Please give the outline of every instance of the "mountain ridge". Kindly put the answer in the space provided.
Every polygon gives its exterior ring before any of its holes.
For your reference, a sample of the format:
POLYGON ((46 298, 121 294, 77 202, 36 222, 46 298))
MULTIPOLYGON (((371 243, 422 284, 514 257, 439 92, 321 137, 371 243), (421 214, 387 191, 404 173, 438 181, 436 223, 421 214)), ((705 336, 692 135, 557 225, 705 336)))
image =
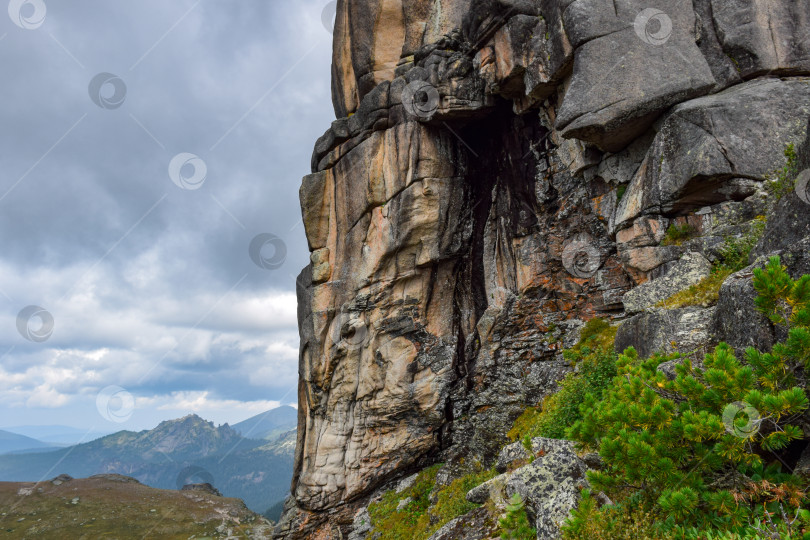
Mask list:
POLYGON ((76 478, 84 478, 99 474, 121 474, 133 477, 148 486, 164 489, 179 489, 185 483, 209 482, 227 496, 240 498, 256 512, 263 512, 283 499, 288 491, 292 470, 293 449, 290 443, 291 435, 273 441, 245 438, 227 424, 217 425, 193 413, 177 419, 161 421, 155 428, 138 432, 123 430, 86 443, 51 451, 23 454, 0 455, 0 481, 35 481, 65 473, 76 478))

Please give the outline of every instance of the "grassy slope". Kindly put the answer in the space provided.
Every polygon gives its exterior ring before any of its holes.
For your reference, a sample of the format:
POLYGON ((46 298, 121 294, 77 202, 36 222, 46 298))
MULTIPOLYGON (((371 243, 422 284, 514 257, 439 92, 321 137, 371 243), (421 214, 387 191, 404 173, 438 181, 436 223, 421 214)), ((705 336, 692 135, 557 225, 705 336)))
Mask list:
POLYGON ((148 487, 138 483, 129 483, 101 478, 71 480, 56 487, 49 481, 38 484, 28 483, 0 483, 0 539, 35 538, 39 539, 144 538, 178 539, 223 537, 228 528, 233 535, 242 538, 270 538, 271 524, 246 508, 241 500, 220 497, 200 492, 161 490, 148 487), (31 495, 20 495, 20 489, 33 488, 31 495), (71 502, 78 497, 77 504, 71 502))

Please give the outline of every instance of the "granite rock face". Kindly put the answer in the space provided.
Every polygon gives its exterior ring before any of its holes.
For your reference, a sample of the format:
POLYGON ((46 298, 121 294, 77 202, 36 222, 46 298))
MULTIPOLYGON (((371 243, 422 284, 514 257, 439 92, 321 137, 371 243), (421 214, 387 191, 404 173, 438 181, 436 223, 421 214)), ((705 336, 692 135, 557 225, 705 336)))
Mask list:
MULTIPOLYGON (((739 333, 741 347, 753 332, 768 334, 756 321, 736 321, 739 275, 725 285, 718 305, 660 314, 652 306, 706 275, 727 238, 743 236, 769 205, 761 185, 769 174, 783 166, 785 145, 805 140, 810 104, 810 3, 790 0, 621 0, 338 0, 332 71, 335 120, 314 146, 311 174, 303 180, 299 196, 312 262, 298 278, 300 348, 299 427, 292 494, 275 534, 279 538, 363 538, 369 530, 364 510, 373 494, 433 463, 472 460, 494 466, 513 420, 528 406, 538 404, 570 370, 560 351, 576 343, 582 324, 596 316, 624 323, 618 342, 655 351, 696 351, 739 333), (670 226, 688 227, 694 234, 679 245, 660 245, 670 226)), ((771 229, 785 240, 758 247, 758 257, 779 251, 803 265, 798 249, 809 208, 798 194, 781 202, 771 229)), ((485 516, 471 516, 444 529, 448 538, 485 521, 485 516)), ((516 454, 497 466, 508 475, 520 464, 516 454)), ((573 487, 555 505, 576 504, 573 487)))

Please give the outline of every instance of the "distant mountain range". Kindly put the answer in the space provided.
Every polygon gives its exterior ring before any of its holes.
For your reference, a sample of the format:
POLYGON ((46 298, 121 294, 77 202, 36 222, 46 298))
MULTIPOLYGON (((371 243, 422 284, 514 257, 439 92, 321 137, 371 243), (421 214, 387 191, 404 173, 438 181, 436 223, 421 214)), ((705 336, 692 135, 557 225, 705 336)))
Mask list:
POLYGON ((232 427, 244 437, 272 440, 277 438, 283 434, 296 429, 297 425, 297 409, 289 406, 281 406, 233 425, 232 427))
POLYGON ((22 435, 6 431, 0 430, 0 454, 3 454, 12 452, 40 450, 44 448, 52 448, 56 445, 51 444, 22 435))
MULTIPOLYGON (((179 489, 183 484, 209 482, 227 497, 241 498, 249 508, 260 513, 279 503, 288 493, 292 474, 295 439, 295 423, 290 421, 290 410, 277 412, 269 411, 231 427, 226 424, 218 427, 196 415, 163 422, 154 429, 139 432, 123 431, 102 437, 93 441, 55 450, 32 446, 36 451, 0 455, 0 481, 35 482, 64 473, 76 478, 113 473, 130 476, 151 487, 166 489, 179 489), (249 433, 251 426, 258 435, 275 436, 272 440, 243 436, 242 431, 249 433)), ((46 443, 18 435, 19 444, 46 443)))
MULTIPOLYGON (((65 446, 78 444, 91 441, 111 433, 111 431, 90 431, 72 427, 61 425, 31 426, 26 425, 22 426, 1 427, 0 429, 16 434, 22 435, 43 442, 58 446, 65 446)), ((0 448, 0 453, 2 453, 2 448, 0 448)))

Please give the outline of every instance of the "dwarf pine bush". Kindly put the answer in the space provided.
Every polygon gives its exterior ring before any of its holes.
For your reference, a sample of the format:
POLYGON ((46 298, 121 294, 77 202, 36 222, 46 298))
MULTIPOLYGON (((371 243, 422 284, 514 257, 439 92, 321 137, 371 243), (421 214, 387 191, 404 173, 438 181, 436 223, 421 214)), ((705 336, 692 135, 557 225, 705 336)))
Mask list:
MULTIPOLYGON (((715 530, 737 533, 746 531, 767 534, 794 534, 810 513, 800 511, 808 502, 804 487, 797 477, 766 468, 791 442, 804 437, 798 422, 810 405, 806 393, 805 369, 810 365, 810 275, 793 281, 778 258, 772 258, 765 269, 755 270, 756 308, 774 323, 788 328, 788 339, 767 352, 748 349, 745 363, 739 361, 730 345, 721 344, 705 358, 703 368, 697 369, 689 359, 682 359, 676 369, 677 377, 671 381, 656 367, 678 356, 640 359, 633 348, 620 355, 613 384, 599 398, 589 393, 581 407, 582 417, 566 433, 584 448, 598 451, 606 465, 603 470, 588 473, 593 488, 609 495, 616 502, 632 500, 635 511, 662 516, 658 525, 663 533, 715 530)), ((570 521, 567 534, 574 539, 585 521, 580 514, 570 521)), ((592 514, 602 512, 591 507, 584 509, 592 514)))

